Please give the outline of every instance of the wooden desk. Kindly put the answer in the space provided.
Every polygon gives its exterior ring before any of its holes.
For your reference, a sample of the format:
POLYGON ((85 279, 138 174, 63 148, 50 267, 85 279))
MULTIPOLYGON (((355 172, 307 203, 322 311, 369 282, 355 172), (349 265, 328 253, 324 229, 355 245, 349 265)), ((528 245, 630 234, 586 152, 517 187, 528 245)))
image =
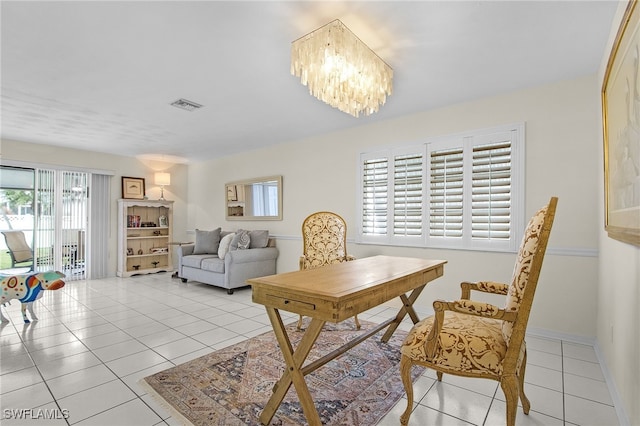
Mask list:
POLYGON ((310 425, 321 425, 320 419, 303 376, 305 376, 388 326, 382 340, 387 342, 407 313, 415 324, 420 321, 413 308, 413 304, 427 283, 443 275, 445 261, 403 257, 375 256, 319 268, 286 273, 247 280, 252 287, 253 302, 265 305, 266 309, 285 360, 287 368, 274 387, 274 392, 260 416, 261 423, 269 424, 291 385, 295 387, 305 415, 310 425), (307 365, 303 365, 326 321, 337 323, 390 300, 399 296, 403 302, 403 306, 395 317, 388 320, 336 350, 307 365), (298 346, 293 349, 280 314, 279 309, 313 318, 298 346))

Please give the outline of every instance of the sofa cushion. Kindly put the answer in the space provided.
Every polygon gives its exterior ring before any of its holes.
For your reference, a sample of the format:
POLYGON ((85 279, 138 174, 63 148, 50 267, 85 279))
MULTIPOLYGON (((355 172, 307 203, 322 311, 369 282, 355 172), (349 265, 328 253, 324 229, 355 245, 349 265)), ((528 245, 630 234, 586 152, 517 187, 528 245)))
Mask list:
POLYGON ((200 255, 190 255, 182 257, 182 265, 187 267, 191 267, 200 269, 203 260, 208 259, 217 258, 217 255, 205 254, 200 255))
POLYGON ((248 230, 237 229, 236 234, 232 240, 230 246, 230 250, 247 249, 250 247, 250 234, 248 230))
POLYGON ((250 249, 257 248, 263 248, 267 247, 269 239, 269 230, 255 230, 249 232, 250 240, 250 249))
POLYGON ((218 273, 224 273, 225 268, 225 264, 224 260, 217 257, 209 257, 211 258, 206 258, 202 260, 201 267, 202 270, 207 271, 218 273))
POLYGON ((195 243, 194 254, 217 254, 220 241, 221 227, 211 231, 207 231, 201 230, 196 229, 196 234, 195 243))
POLYGON ((232 240, 235 235, 235 233, 228 233, 228 234, 221 238, 218 251, 218 256, 220 259, 224 259, 226 254, 229 250, 230 246, 232 240))

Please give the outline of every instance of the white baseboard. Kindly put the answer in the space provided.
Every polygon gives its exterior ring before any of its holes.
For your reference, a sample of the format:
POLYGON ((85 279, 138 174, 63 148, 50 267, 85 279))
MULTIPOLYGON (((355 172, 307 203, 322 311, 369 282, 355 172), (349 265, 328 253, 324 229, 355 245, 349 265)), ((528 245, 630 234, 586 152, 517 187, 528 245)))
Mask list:
POLYGON ((631 424, 623 403, 618 392, 615 382, 606 362, 603 354, 597 340, 595 340, 594 349, 602 370, 608 388, 621 426, 631 426, 631 424))
POLYGON ((590 346, 594 346, 595 342, 595 337, 589 336, 584 336, 544 329, 533 327, 527 327, 527 331, 526 334, 532 336, 552 339, 561 340, 573 343, 581 344, 590 346))

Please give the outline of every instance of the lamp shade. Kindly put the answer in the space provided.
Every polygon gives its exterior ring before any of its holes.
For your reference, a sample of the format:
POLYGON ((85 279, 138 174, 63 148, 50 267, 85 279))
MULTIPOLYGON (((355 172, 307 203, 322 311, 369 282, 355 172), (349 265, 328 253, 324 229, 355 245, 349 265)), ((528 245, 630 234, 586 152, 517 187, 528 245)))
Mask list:
POLYGON ((156 185, 158 185, 165 186, 170 185, 171 177, 170 173, 164 172, 156 172, 154 176, 154 180, 156 185))

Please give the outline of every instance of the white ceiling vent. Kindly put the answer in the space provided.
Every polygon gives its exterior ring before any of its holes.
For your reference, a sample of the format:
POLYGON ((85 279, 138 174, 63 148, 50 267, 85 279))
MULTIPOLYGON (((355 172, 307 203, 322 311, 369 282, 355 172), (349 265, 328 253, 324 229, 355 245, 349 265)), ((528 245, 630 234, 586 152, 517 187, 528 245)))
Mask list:
POLYGON ((193 111, 197 109, 202 108, 203 106, 194 102, 184 99, 179 99, 175 101, 170 105, 189 111, 193 111))

